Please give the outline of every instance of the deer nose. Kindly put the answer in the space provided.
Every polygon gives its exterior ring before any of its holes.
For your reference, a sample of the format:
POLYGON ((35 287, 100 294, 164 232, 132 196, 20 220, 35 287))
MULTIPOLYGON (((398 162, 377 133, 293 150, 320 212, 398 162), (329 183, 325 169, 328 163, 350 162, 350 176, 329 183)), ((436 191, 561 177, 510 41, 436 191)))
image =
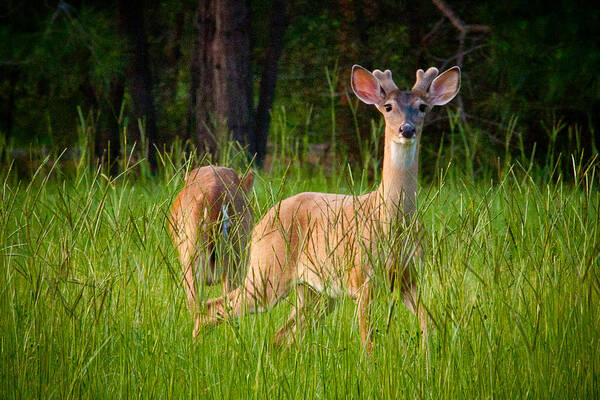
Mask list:
POLYGON ((414 126, 410 124, 402 124, 400 128, 400 132, 403 137, 409 139, 415 137, 416 133, 414 126))

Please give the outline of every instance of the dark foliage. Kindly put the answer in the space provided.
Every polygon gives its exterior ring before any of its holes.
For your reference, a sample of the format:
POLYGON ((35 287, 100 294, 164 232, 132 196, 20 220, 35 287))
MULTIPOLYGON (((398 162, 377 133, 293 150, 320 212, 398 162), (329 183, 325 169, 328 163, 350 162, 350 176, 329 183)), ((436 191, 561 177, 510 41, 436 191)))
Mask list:
MULTIPOLYGON (((599 8, 592 2, 525 2, 512 0, 502 2, 452 1, 446 2, 465 24, 488 25, 490 32, 471 32, 465 35, 461 53, 459 32, 432 2, 402 1, 338 0, 334 2, 259 0, 250 2, 250 65, 253 97, 249 100, 244 134, 234 132, 234 137, 250 146, 251 151, 264 158, 272 102, 286 106, 290 124, 301 125, 307 103, 315 104, 312 126, 315 142, 327 141, 330 125, 328 92, 333 82, 340 143, 351 151, 357 144, 346 96, 348 69, 356 62, 368 68, 390 68, 401 88, 411 85, 415 69, 433 65, 449 68, 462 58, 463 86, 459 102, 464 108, 464 119, 480 128, 491 144, 501 143, 509 120, 518 115, 520 136, 531 150, 535 143, 540 154, 550 139, 552 123, 577 126, 587 147, 595 150, 595 128, 600 122, 600 86, 596 71, 600 65, 599 8), (329 69, 329 78, 339 78, 327 83, 325 68, 329 69)), ((130 3, 91 1, 7 1, 0 4, 0 131, 3 144, 12 148, 47 147, 61 150, 77 141, 80 120, 77 109, 95 125, 95 151, 97 159, 105 155, 110 141, 113 154, 118 153, 124 126, 138 127, 137 118, 144 118, 150 144, 160 147, 178 136, 198 144, 198 114, 206 119, 211 107, 201 107, 206 97, 203 71, 215 70, 193 54, 207 40, 198 31, 198 6, 206 1, 146 3, 138 0, 138 11, 130 3)), ((444 132, 446 115, 437 113, 430 122, 441 126, 432 132, 444 132)), ((366 127, 374 113, 360 110, 358 124, 366 127)), ((571 145, 567 136, 552 139, 568 151, 571 145)), ((138 139, 134 130, 129 129, 129 144, 138 139)))

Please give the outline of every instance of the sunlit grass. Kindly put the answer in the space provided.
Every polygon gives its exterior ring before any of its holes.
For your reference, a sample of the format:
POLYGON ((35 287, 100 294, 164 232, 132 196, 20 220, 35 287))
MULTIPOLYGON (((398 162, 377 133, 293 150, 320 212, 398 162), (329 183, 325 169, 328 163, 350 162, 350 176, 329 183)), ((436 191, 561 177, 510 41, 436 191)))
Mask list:
MULTIPOLYGON (((72 176, 53 169, 41 170, 31 181, 19 181, 4 170, 0 207, 0 354, 1 398, 198 398, 524 398, 596 398, 600 390, 600 276, 599 197, 595 165, 574 162, 576 177, 538 173, 516 162, 487 174, 495 179, 476 178, 472 162, 464 170, 451 164, 437 177, 427 177, 420 190, 419 205, 425 231, 425 255, 419 287, 431 321, 425 348, 421 346, 417 319, 402 306, 396 306, 388 331, 386 319, 395 296, 379 285, 376 289, 373 313, 375 345, 372 355, 363 353, 356 322, 354 302, 348 299, 337 300, 332 313, 305 330, 304 339, 282 350, 271 345, 272 338, 293 305, 293 295, 265 314, 247 316, 204 331, 196 343, 191 339, 192 321, 185 304, 178 260, 167 230, 167 216, 172 200, 181 187, 185 167, 173 167, 152 178, 140 179, 135 166, 115 180, 86 169, 72 176)), ((300 147, 295 154, 282 150, 272 168, 257 177, 253 202, 256 220, 277 200, 305 190, 361 194, 371 189, 378 179, 361 172, 375 169, 375 164, 351 172, 342 160, 323 167, 305 165, 300 147)), ((208 294, 217 295, 221 288, 212 288, 208 294)))

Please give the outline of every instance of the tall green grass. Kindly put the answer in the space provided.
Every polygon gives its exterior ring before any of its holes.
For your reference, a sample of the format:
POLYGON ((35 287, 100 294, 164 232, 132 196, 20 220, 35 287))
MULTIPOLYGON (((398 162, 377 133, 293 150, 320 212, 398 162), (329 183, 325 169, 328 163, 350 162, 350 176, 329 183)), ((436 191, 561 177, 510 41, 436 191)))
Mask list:
MULTIPOLYGON (((206 161, 185 157, 180 143, 160 154, 160 172, 151 178, 134 156, 123 160, 121 174, 110 177, 105 169, 78 166, 74 172, 61 169, 60 163, 45 163, 30 180, 18 180, 9 169, 1 172, 0 234, 0 398, 426 398, 597 398, 600 392, 600 200, 597 162, 553 153, 545 165, 537 165, 531 155, 511 156, 508 149, 500 162, 486 161, 487 147, 465 126, 453 118, 451 126, 439 144, 423 143, 436 168, 425 167, 419 199, 420 218, 426 230, 424 261, 419 279, 420 292, 431 320, 426 345, 421 347, 417 317, 398 305, 387 330, 387 319, 394 297, 383 285, 376 286, 373 313, 375 345, 370 357, 362 351, 352 299, 339 299, 329 315, 305 329, 303 339, 290 347, 275 348, 270 341, 294 304, 293 295, 268 312, 231 321, 204 331, 196 343, 191 339, 192 321, 186 308, 177 255, 167 232, 167 216, 172 200, 182 186, 185 170, 206 161), (552 167, 561 159, 571 160, 570 174, 552 167)), ((278 200, 305 190, 360 194, 372 189, 379 179, 380 154, 361 150, 362 167, 349 169, 342 154, 334 161, 317 165, 307 162, 307 129, 287 125, 283 111, 275 115, 271 167, 258 174, 252 202, 257 219, 278 200)), ((245 159, 234 151, 220 160, 243 170, 245 159)), ((516 120, 509 125, 507 144, 518 134, 516 120)), ((373 124, 371 135, 375 144, 382 125, 373 124)), ((221 288, 211 288, 208 294, 217 295, 221 288)))

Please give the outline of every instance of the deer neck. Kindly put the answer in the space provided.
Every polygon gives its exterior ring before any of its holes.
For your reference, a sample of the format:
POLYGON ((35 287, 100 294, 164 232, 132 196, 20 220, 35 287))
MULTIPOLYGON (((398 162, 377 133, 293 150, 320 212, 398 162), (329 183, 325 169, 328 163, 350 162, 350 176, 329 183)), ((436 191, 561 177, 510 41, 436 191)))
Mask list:
POLYGON ((397 137, 397 133, 386 127, 382 180, 376 194, 379 208, 386 213, 385 219, 394 219, 400 216, 410 217, 414 214, 416 207, 416 200, 418 185, 418 164, 420 131, 414 144, 408 145, 395 142, 392 138, 397 137))

